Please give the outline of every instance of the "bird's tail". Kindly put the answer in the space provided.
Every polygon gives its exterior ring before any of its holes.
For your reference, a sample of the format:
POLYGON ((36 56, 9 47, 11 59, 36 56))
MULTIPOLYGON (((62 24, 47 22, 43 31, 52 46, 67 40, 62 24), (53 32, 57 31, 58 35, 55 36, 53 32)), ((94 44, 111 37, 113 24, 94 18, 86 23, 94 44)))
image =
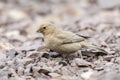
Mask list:
POLYGON ((82 48, 86 48, 91 50, 93 53, 97 53, 102 55, 106 55, 108 53, 106 51, 102 49, 97 47, 97 46, 90 44, 89 44, 86 42, 81 42, 81 44, 82 48))

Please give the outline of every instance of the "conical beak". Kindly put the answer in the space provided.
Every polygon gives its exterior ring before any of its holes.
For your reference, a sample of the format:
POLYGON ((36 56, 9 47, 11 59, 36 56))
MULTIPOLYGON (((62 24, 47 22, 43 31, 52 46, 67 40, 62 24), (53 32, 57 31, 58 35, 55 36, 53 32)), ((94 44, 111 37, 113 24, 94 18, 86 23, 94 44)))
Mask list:
POLYGON ((39 33, 40 33, 40 30, 35 31, 39 33))

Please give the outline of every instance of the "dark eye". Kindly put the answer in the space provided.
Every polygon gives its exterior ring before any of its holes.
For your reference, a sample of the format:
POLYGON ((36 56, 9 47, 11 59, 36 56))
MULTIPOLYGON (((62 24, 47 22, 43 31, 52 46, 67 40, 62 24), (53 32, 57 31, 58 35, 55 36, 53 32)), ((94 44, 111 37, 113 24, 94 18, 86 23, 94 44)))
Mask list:
POLYGON ((43 27, 43 29, 46 29, 46 27, 43 27))

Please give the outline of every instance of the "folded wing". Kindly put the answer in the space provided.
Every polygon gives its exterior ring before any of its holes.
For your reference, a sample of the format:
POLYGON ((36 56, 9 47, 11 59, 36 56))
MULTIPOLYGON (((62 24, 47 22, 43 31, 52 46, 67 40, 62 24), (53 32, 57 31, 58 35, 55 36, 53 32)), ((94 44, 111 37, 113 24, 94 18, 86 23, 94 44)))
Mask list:
POLYGON ((86 38, 82 36, 75 34, 71 32, 62 31, 64 32, 60 32, 60 33, 56 35, 57 38, 62 41, 62 44, 67 44, 79 42, 84 41, 86 38))

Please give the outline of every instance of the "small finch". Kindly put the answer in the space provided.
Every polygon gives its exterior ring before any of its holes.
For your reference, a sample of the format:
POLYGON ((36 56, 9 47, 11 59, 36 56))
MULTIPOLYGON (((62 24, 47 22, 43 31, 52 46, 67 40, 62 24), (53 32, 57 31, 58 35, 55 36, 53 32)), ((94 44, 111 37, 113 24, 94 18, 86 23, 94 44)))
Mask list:
POLYGON ((47 48, 53 51, 57 52, 61 54, 68 54, 76 52, 79 50, 81 50, 83 48, 95 50, 96 52, 100 52, 102 54, 107 54, 107 52, 102 49, 99 48, 93 45, 89 44, 85 41, 87 37, 80 35, 78 35, 72 32, 66 31, 59 29, 54 25, 50 23, 45 23, 47 24, 42 24, 40 27, 37 31, 37 32, 42 33, 44 37, 44 41, 47 48))

